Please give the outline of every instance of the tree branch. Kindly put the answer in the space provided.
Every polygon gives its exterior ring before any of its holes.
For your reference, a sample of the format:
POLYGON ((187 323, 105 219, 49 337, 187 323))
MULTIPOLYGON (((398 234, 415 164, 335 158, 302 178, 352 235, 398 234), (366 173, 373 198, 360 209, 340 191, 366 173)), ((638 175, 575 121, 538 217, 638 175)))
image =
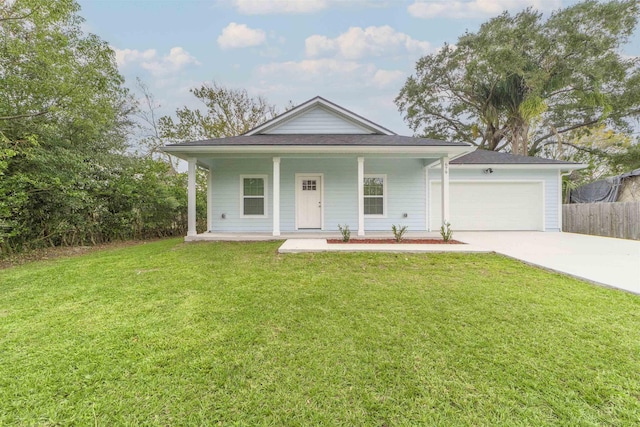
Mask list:
POLYGON ((0 116, 0 121, 4 120, 4 121, 20 119, 24 118, 28 118, 40 116, 48 113, 50 109, 46 109, 36 113, 22 114, 11 116, 0 116))
POLYGON ((550 93, 547 97, 548 98, 564 93, 570 92, 576 90, 574 87, 568 87, 570 88, 566 88, 555 91, 550 93))
MULTIPOLYGON (((576 150, 588 152, 588 153, 600 156, 607 156, 608 154, 604 151, 597 149, 582 146, 567 142, 563 142, 562 144, 576 149, 576 150)), ((541 148, 548 145, 553 145, 558 143, 554 141, 543 143, 541 148)))
POLYGON ((0 22, 12 20, 18 20, 25 19, 34 14, 37 9, 38 8, 31 10, 28 14, 20 16, 14 16, 0 17, 0 22))
POLYGON ((451 119, 439 113, 433 112, 433 111, 428 114, 430 114, 440 118, 445 121, 451 126, 459 133, 463 133, 459 127, 462 123, 462 122, 451 119))
POLYGON ((502 150, 502 149, 508 145, 508 140, 504 140, 502 144, 503 145, 496 146, 495 150, 497 152, 502 150))
MULTIPOLYGON (((561 130, 551 132, 537 139, 533 142, 531 146, 531 150, 536 151, 540 143, 550 137, 555 135, 564 133, 583 127, 589 126, 595 124, 599 120, 595 119, 589 121, 577 124, 566 128, 561 130)), ((546 145, 548 144, 543 144, 546 145)))

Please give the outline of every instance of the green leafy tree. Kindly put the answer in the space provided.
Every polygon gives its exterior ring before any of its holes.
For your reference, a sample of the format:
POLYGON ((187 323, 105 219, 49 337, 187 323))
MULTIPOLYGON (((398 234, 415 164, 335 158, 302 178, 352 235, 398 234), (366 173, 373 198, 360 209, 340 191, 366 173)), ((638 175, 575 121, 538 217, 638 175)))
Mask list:
POLYGON ((261 124, 271 119, 277 115, 277 108, 262 97, 251 97, 246 90, 226 88, 214 82, 213 84, 205 84, 190 91, 207 108, 204 112, 199 109, 191 109, 185 106, 176 110, 176 119, 169 116, 162 117, 159 121, 160 136, 169 142, 181 142, 235 136, 240 135, 261 124))
POLYGON ((620 173, 628 172, 636 169, 640 169, 640 142, 636 140, 636 144, 631 145, 623 152, 617 153, 612 156, 612 164, 617 172, 620 173))
POLYGON ((554 12, 546 19, 538 11, 527 9, 514 15, 506 12, 482 25, 477 33, 467 33, 460 37, 456 45, 446 45, 437 52, 421 58, 416 65, 416 73, 408 79, 395 101, 413 131, 427 137, 468 142, 488 150, 508 150, 516 154, 537 155, 546 145, 557 144, 559 136, 569 133, 577 134, 592 127, 605 125, 617 132, 628 132, 632 121, 640 113, 640 66, 637 58, 628 58, 621 54, 620 47, 627 42, 637 25, 640 7, 636 0, 614 1, 603 3, 591 0, 554 12))
POLYGON ((92 244, 115 239, 183 234, 186 221, 186 196, 183 176, 170 173, 169 166, 161 162, 133 157, 126 154, 133 104, 116 66, 113 52, 106 43, 95 36, 82 31, 78 5, 72 0, 17 0, 0 4, 0 185, 0 255, 28 248, 56 245, 92 244))
POLYGON ((632 145, 632 139, 628 134, 616 132, 601 126, 590 128, 588 133, 582 132, 570 133, 557 137, 557 143, 546 145, 540 153, 544 157, 564 160, 588 165, 585 169, 572 172, 569 178, 576 186, 608 176, 617 174, 618 170, 613 163, 613 159, 620 154, 624 153, 632 145))
POLYGON ((83 20, 78 14, 79 7, 73 0, 52 0, 45 2, 38 0, 17 0, 0 4, 0 67, 3 83, 0 87, 0 131, 7 141, 17 143, 32 135, 41 136, 39 143, 44 145, 49 141, 66 144, 80 150, 113 149, 122 148, 125 140, 122 133, 104 139, 105 133, 123 129, 114 125, 126 122, 129 102, 126 90, 122 85, 123 79, 118 72, 112 51, 106 43, 93 34, 84 34, 80 26, 83 20), (49 135, 46 128, 55 130, 49 135))

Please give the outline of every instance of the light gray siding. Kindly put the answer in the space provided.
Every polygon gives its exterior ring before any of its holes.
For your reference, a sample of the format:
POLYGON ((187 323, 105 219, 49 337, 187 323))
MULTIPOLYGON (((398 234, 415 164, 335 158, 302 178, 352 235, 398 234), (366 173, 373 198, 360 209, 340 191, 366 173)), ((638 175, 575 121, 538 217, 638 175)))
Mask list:
POLYGON ((364 134, 373 133, 366 128, 356 125, 354 122, 330 112, 322 107, 315 107, 291 119, 276 127, 265 132, 268 134, 364 134))
MULTIPOLYGON (((213 159, 213 231, 228 232, 272 232, 273 161, 271 157, 240 159, 213 159), (241 199, 240 175, 263 174, 268 176, 267 183, 266 218, 242 218, 240 214, 241 199)), ((357 156, 302 158, 281 157, 281 232, 295 232, 295 174, 323 174, 323 214, 324 230, 337 231, 337 224, 349 225, 352 231, 357 232, 357 156)), ((422 159, 396 158, 365 158, 365 174, 386 174, 387 210, 384 218, 365 217, 365 231, 389 231, 392 224, 407 225, 410 231, 419 231, 427 229, 427 191, 422 159)), ((559 231, 559 172, 555 170, 512 170, 493 167, 493 174, 482 174, 483 166, 476 169, 450 169, 450 180, 542 181, 544 185, 544 203, 545 231, 559 231)), ((429 180, 440 180, 440 171, 432 168, 429 172, 429 180)))
MULTIPOLYGON (((478 165, 477 169, 457 169, 454 167, 450 167, 450 181, 458 180, 463 181, 473 180, 476 181, 542 181, 544 184, 544 219, 545 231, 560 231, 559 206, 559 191, 558 184, 559 170, 513 169, 503 169, 499 166, 492 166, 493 173, 489 174, 482 173, 487 166, 478 165)), ((431 169, 429 172, 429 180, 440 181, 440 169, 431 169)))
POLYGON ((271 158, 253 159, 223 159, 215 160, 213 164, 213 186, 212 190, 213 216, 213 231, 265 232, 272 230, 272 162, 271 158), (241 217, 241 196, 240 175, 263 174, 268 175, 267 184, 267 195, 265 204, 266 218, 253 218, 241 217), (221 218, 224 213, 225 219, 221 218))
POLYGON ((285 232, 295 231, 295 174, 310 174, 323 174, 323 201, 324 224, 325 230, 337 230, 337 224, 348 224, 351 230, 357 230, 357 161, 355 157, 347 157, 343 158, 307 159, 293 158, 286 158, 282 160, 281 171, 281 230, 285 232))
POLYGON ((375 159, 365 159, 365 174, 385 174, 387 178, 385 189, 387 193, 387 211, 386 218, 365 218, 365 230, 376 231, 390 231, 393 224, 408 226, 408 231, 424 231, 426 227, 425 174, 422 159, 387 159, 377 158, 375 159), (406 212, 407 218, 403 217, 406 212))
MULTIPOLYGON (((247 159, 217 159, 213 163, 213 231, 226 232, 239 231, 268 232, 272 231, 272 158, 247 159), (268 174, 267 218, 242 218, 240 214, 240 176, 249 174, 268 174), (223 212, 226 218, 222 219, 223 212)), ((337 231, 338 224, 348 225, 353 232, 357 231, 358 219, 357 206, 357 160, 355 156, 336 158, 281 158, 281 232, 295 232, 295 174, 323 174, 324 230, 337 231)), ((372 231, 380 230, 389 231, 392 224, 408 225, 410 230, 425 230, 426 225, 425 202, 425 178, 421 159, 395 159, 365 159, 365 174, 387 174, 387 211, 386 218, 365 218, 365 230, 372 231), (407 212, 407 218, 402 217, 407 212)))

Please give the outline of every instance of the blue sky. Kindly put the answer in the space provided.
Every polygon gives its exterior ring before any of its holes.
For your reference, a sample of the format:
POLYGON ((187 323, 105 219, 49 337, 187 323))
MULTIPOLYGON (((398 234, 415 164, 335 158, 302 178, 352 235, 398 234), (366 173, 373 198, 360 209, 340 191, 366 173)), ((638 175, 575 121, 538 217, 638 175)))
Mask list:
MULTIPOLYGON (((446 42, 453 44, 465 30, 476 31, 482 23, 506 9, 514 13, 530 5, 546 13, 576 2, 556 0, 466 0, 438 1, 406 0, 228 0, 206 1, 152 0, 79 0, 86 30, 98 35, 115 49, 119 68, 130 87, 134 87, 136 77, 140 77, 149 87, 160 105, 162 114, 170 114, 181 106, 200 107, 188 89, 213 81, 228 87, 245 89, 252 95, 262 95, 282 109, 291 100, 295 105, 320 95, 401 134, 411 135, 393 101, 420 56, 433 52, 446 42)), ((640 37, 637 31, 631 43, 625 47, 625 55, 640 56, 640 37)))

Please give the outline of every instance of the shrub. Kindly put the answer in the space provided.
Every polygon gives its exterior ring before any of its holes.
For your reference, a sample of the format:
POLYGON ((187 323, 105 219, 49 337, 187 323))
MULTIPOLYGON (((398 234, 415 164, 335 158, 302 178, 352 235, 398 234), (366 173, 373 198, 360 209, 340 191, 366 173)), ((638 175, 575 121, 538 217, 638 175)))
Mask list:
POLYGON ((442 225, 440 229, 440 233, 444 242, 449 242, 451 239, 453 235, 453 231, 450 227, 450 223, 446 221, 446 223, 442 225))
POLYGON ((392 226, 392 231, 394 235, 396 242, 401 242, 403 239, 403 237, 406 232, 408 228, 408 226, 404 226, 398 225, 399 226, 393 225, 392 226))
POLYGON ((342 235, 342 241, 345 242, 349 242, 350 240, 350 230, 348 225, 344 225, 344 228, 342 225, 338 224, 338 228, 340 232, 342 235))

